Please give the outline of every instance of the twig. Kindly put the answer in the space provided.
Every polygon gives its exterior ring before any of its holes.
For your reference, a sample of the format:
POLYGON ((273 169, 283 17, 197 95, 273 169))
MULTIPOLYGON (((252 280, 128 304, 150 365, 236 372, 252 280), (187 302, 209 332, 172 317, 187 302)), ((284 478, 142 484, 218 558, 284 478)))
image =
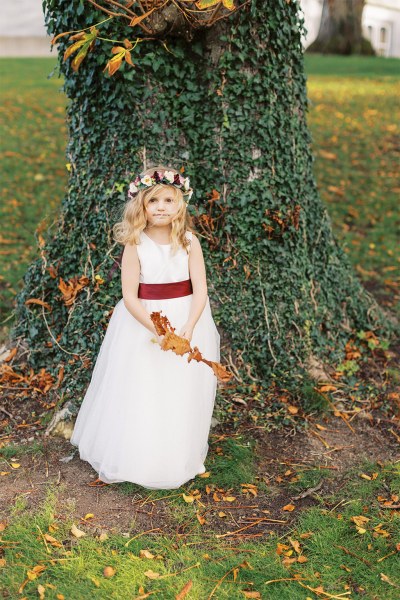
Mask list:
POLYGON ((220 579, 214 587, 207 599, 208 600, 210 600, 214 594, 215 592, 222 583, 225 578, 232 572, 239 568, 244 563, 241 563, 237 565, 228 570, 222 578, 220 578, 220 579))
POLYGON ((161 528, 154 528, 149 530, 141 532, 128 540, 124 545, 126 547, 128 546, 131 541, 151 532, 156 531, 162 531, 161 528))
POLYGON ((270 329, 267 306, 263 288, 262 287, 261 274, 260 272, 259 259, 258 257, 257 266, 257 271, 259 276, 260 288, 263 303, 265 320, 267 325, 268 333, 268 346, 271 354, 274 360, 274 366, 278 361, 277 359, 273 352, 270 339, 270 329))
POLYGON ((362 557, 361 557, 344 547, 342 546, 336 545, 334 546, 344 551, 345 553, 354 557, 361 561, 368 566, 372 567, 372 563, 362 557))
POLYGON ((228 537, 226 536, 234 535, 255 526, 256 525, 262 522, 266 522, 266 521, 279 523, 283 523, 283 524, 287 523, 287 521, 281 520, 273 520, 265 518, 262 518, 244 527, 234 531, 216 535, 217 538, 228 537))
POLYGON ((293 500, 297 500, 302 499, 310 495, 314 492, 321 488, 323 484, 323 481, 319 481, 321 482, 316 486, 312 488, 310 488, 298 495, 292 497, 293 500))

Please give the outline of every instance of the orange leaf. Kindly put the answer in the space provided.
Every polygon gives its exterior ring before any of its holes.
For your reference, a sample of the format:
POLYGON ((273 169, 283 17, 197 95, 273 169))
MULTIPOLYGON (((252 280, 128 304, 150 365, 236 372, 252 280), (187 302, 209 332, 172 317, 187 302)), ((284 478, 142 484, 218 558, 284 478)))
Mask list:
POLYGON ((36 298, 31 298, 25 301, 26 306, 27 305, 32 304, 37 304, 42 306, 46 308, 51 311, 51 307, 48 303, 36 298))
POLYGON ((152 9, 142 15, 137 16, 133 18, 129 24, 129 26, 133 27, 137 25, 143 20, 149 16, 155 9, 156 8, 152 8, 152 9))

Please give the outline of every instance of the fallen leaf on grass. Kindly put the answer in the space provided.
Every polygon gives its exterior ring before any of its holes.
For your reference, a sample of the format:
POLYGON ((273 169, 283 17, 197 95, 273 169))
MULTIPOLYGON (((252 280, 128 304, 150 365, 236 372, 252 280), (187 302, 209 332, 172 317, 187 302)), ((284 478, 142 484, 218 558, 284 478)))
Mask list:
POLYGON ((246 494, 251 494, 256 497, 257 495, 257 486, 252 484, 243 483, 241 484, 242 488, 242 493, 248 495, 246 494))
POLYGON ((73 524, 70 530, 71 534, 75 536, 73 537, 80 538, 87 535, 86 534, 86 533, 78 529, 75 524, 73 524))
POLYGON ((356 530, 357 528, 358 533, 362 534, 366 533, 366 528, 365 530, 364 526, 370 519, 361 515, 362 516, 355 516, 351 517, 351 519, 356 525, 356 530))
POLYGON ((297 553, 300 554, 301 552, 300 543, 296 540, 294 540, 289 537, 289 541, 297 553))
POLYGON ((297 562, 302 563, 304 563, 308 561, 307 557, 303 555, 301 555, 297 558, 297 562))
POLYGON ((63 547, 63 544, 58 541, 57 539, 50 535, 46 533, 45 535, 44 533, 44 539, 52 545, 52 546, 57 547, 63 547))
POLYGON ((104 577, 109 578, 113 577, 115 575, 116 571, 112 566, 107 566, 103 569, 103 573, 104 577))
POLYGON ((392 586, 397 587, 395 588, 400 588, 400 586, 390 580, 389 577, 384 574, 385 573, 381 573, 380 572, 381 580, 387 583, 392 586))
POLYGON ((38 595, 39 593, 39 598, 40 600, 44 600, 45 596, 45 592, 46 590, 44 586, 40 584, 37 587, 38 595))
POLYGON ((160 574, 151 570, 149 570, 144 573, 145 576, 151 579, 156 579, 160 577, 160 574))
POLYGON ((175 600, 181 600, 185 597, 192 587, 193 583, 192 579, 191 581, 190 579, 184 586, 181 590, 176 596, 175 600))
POLYGON ((149 551, 146 549, 141 549, 139 553, 139 557, 142 558, 153 559, 155 555, 154 555, 149 551))
POLYGON ((200 514, 198 510, 196 513, 196 516, 200 524, 203 525, 206 523, 206 520, 203 515, 200 514))
POLYGON ((46 566, 44 565, 36 565, 36 566, 29 570, 28 568, 27 572, 27 576, 23 583, 19 586, 18 592, 21 593, 28 582, 33 580, 37 578, 46 568, 46 566))
POLYGON ((291 512, 291 511, 295 510, 296 506, 292 504, 289 504, 285 505, 282 509, 282 510, 291 512))

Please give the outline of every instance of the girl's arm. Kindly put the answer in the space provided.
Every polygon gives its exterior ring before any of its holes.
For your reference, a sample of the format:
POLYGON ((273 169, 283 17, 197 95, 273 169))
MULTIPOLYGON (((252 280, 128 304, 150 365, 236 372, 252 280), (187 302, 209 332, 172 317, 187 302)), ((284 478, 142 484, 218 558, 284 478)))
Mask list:
POLYGON ((185 328, 193 330, 202 313, 207 301, 207 295, 208 291, 207 286, 205 265, 201 246, 197 237, 192 233, 192 246, 189 255, 189 273, 193 288, 193 295, 189 315, 186 324, 182 329, 182 333, 185 328))
POLYGON ((154 325, 146 309, 138 298, 138 292, 140 269, 140 264, 136 244, 131 244, 127 243, 124 248, 121 266, 121 278, 123 299, 126 307, 133 317, 137 320, 152 333, 157 335, 154 325))

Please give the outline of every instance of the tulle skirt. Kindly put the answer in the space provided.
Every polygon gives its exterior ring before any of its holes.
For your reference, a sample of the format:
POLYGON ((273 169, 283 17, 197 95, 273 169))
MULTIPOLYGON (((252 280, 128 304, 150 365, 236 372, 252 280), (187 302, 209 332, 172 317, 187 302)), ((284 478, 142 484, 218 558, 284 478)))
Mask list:
MULTIPOLYGON (((79 448, 80 458, 89 463, 97 472, 100 479, 106 483, 129 481, 150 489, 176 489, 205 470, 204 461, 208 452, 208 438, 215 399, 217 379, 209 365, 192 360, 189 364, 186 355, 179 356, 169 350, 165 351, 156 343, 150 341, 155 336, 132 316, 121 299, 115 306, 93 370, 91 380, 78 414, 70 442, 79 448)), ((220 361, 220 336, 214 322, 208 298, 206 305, 194 329, 191 346, 197 346, 205 359, 220 361)), ((192 295, 164 300, 140 300, 148 312, 159 311, 169 319, 177 334, 188 318, 192 295)))

